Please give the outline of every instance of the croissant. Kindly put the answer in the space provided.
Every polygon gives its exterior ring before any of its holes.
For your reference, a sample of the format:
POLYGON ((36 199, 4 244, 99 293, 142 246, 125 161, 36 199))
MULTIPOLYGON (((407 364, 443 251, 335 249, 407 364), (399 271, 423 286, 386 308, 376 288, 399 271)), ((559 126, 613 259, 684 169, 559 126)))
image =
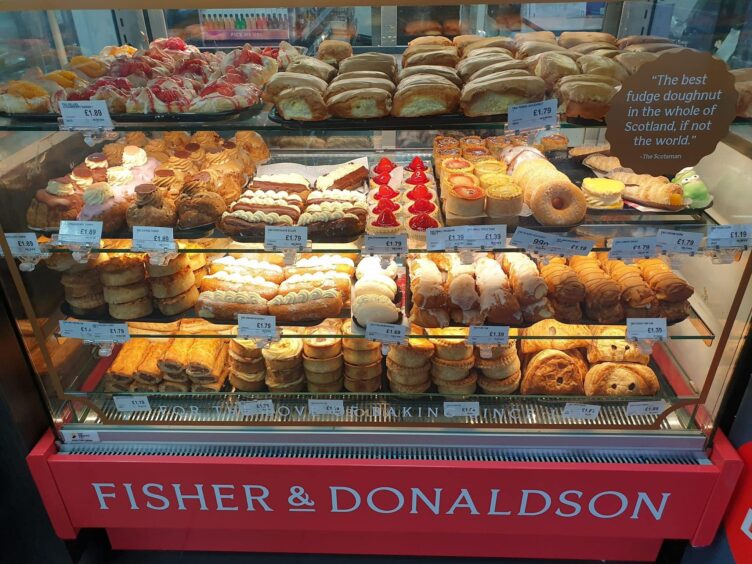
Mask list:
POLYGON ((693 287, 673 272, 667 264, 661 259, 656 258, 654 259, 642 259, 637 261, 637 265, 641 272, 643 277, 654 291, 659 301, 680 302, 687 300, 693 295, 694 291, 693 287))
POLYGON ((580 282, 574 270, 561 258, 552 259, 548 264, 540 265, 540 273, 547 285, 549 298, 554 299, 559 305, 567 305, 576 304, 584 300, 586 292, 584 285, 580 282))

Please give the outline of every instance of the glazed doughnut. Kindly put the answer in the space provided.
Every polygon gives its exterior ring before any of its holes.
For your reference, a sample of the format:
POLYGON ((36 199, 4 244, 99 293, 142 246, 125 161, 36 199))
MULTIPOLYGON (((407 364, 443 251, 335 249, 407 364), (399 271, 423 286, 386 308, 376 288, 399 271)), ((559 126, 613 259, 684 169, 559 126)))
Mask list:
POLYGON ((343 306, 343 301, 341 293, 334 289, 322 290, 315 287, 312 291, 304 290, 274 297, 268 302, 269 314, 276 317, 277 321, 286 322, 312 321, 332 317, 337 317, 340 313, 343 306))
POLYGON ((199 293, 197 288, 191 284, 188 290, 175 296, 163 299, 155 299, 156 305, 162 314, 168 316, 175 315, 191 308, 195 305, 199 297, 199 293))
POLYGON ((530 201, 530 205, 534 218, 543 225, 575 225, 584 219, 587 209, 586 199, 582 192, 575 186, 570 183, 550 182, 539 186, 533 193, 530 201))
POLYGON ((186 265, 183 269, 170 275, 153 278, 149 279, 154 297, 159 299, 170 298, 183 293, 191 287, 195 287, 195 278, 190 266, 186 265))
POLYGON ((114 304, 122 304, 136 300, 145 297, 149 297, 149 285, 144 281, 122 286, 104 286, 103 291, 104 298, 107 303, 114 304))
POLYGON ((113 318, 123 320, 135 319, 141 317, 151 314, 153 310, 152 305, 152 300, 148 297, 144 297, 133 301, 122 304, 109 304, 109 313, 113 318))

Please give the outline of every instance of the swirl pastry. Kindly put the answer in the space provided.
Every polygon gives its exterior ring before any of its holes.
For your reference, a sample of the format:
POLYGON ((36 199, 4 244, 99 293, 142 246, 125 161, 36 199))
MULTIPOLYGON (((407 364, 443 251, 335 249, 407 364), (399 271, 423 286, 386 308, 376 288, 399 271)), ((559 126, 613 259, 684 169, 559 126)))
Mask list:
POLYGON ((153 184, 141 184, 135 188, 136 196, 136 201, 127 209, 126 216, 126 220, 129 227, 137 226, 154 226, 171 227, 175 225, 177 217, 176 206, 169 198, 165 198, 158 188, 153 184))

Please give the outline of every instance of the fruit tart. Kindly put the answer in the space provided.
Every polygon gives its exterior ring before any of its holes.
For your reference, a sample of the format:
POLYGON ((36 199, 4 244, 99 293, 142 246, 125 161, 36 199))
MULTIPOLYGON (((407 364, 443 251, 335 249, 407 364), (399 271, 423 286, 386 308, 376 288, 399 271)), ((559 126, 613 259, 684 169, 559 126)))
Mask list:
POLYGON ((75 220, 83 207, 82 189, 68 176, 50 180, 45 188, 37 191, 34 198, 30 204, 26 214, 27 225, 33 229, 58 229, 61 220, 75 220))
POLYGON ((409 238, 424 242, 426 239, 426 230, 430 228, 436 228, 441 227, 440 222, 434 217, 424 213, 411 217, 408 221, 408 234, 409 238))

